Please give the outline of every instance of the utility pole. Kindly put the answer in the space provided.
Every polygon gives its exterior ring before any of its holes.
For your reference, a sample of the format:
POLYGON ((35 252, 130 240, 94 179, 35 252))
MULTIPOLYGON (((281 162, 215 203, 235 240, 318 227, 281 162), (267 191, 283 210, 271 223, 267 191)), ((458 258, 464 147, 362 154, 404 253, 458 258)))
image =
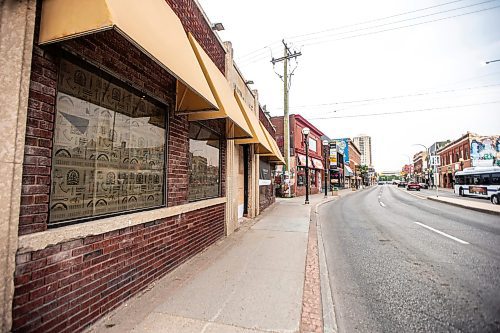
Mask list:
MULTIPOLYGON (((289 95, 289 76, 291 75, 288 71, 288 60, 300 56, 301 52, 294 51, 293 54, 284 40, 282 40, 284 47, 284 53, 283 57, 275 59, 274 56, 270 62, 274 65, 279 62, 283 61, 284 67, 284 74, 282 78, 284 85, 284 132, 284 150, 285 168, 284 172, 285 180, 288 178, 290 181, 290 137, 289 114, 289 105, 288 101, 289 95)), ((291 196, 291 190, 289 180, 288 182, 288 188, 285 194, 286 198, 291 196)))

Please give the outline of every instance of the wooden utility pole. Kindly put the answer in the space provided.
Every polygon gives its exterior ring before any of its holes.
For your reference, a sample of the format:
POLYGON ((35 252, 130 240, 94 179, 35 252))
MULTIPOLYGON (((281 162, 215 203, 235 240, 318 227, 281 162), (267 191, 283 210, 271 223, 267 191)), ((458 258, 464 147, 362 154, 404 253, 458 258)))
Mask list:
MULTIPOLYGON (((295 51, 292 53, 287 45, 283 40, 282 42, 284 46, 284 53, 283 57, 276 59, 273 58, 271 61, 274 65, 279 62, 283 61, 284 67, 283 84, 284 82, 284 132, 284 150, 285 168, 284 172, 285 176, 285 179, 290 179, 290 137, 289 114, 289 105, 288 101, 289 95, 289 78, 288 65, 288 60, 300 56, 302 52, 297 52, 295 51)), ((291 195, 290 186, 288 182, 288 189, 284 196, 288 197, 291 195)))

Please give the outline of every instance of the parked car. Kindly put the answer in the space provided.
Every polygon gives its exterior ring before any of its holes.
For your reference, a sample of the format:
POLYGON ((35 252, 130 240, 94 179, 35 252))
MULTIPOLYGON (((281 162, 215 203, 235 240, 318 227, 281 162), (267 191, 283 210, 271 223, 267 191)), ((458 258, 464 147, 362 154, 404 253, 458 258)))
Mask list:
POLYGON ((500 203, 500 191, 497 192, 491 195, 490 199, 493 204, 499 205, 500 203))
POLYGON ((428 189, 429 187, 427 183, 419 183, 421 189, 428 189))
POLYGON ((406 187, 407 183, 402 181, 400 182, 399 182, 397 186, 400 187, 404 187, 402 188, 406 187))
POLYGON ((420 187, 419 183, 413 182, 409 182, 406 187, 407 190, 415 190, 420 191, 420 187))

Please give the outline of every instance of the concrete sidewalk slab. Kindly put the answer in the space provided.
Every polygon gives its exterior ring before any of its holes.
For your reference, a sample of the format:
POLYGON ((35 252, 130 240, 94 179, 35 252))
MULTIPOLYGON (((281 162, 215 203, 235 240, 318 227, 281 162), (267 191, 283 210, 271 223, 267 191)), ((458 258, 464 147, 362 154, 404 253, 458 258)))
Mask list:
POLYGON ((109 333, 122 332, 298 332, 300 324, 310 215, 311 206, 324 200, 322 194, 310 196, 311 205, 304 205, 304 198, 278 199, 276 204, 258 217, 256 224, 243 226, 240 230, 195 257, 164 278, 156 282, 150 290, 133 299, 93 327, 92 331, 109 333))

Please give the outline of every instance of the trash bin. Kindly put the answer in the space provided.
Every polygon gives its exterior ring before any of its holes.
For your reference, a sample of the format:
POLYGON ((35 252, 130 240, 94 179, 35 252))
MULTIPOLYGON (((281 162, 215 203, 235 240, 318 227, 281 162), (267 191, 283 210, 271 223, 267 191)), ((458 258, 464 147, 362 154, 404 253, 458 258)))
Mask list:
POLYGON ((332 191, 332 196, 338 196, 338 187, 335 187, 335 185, 332 191))

